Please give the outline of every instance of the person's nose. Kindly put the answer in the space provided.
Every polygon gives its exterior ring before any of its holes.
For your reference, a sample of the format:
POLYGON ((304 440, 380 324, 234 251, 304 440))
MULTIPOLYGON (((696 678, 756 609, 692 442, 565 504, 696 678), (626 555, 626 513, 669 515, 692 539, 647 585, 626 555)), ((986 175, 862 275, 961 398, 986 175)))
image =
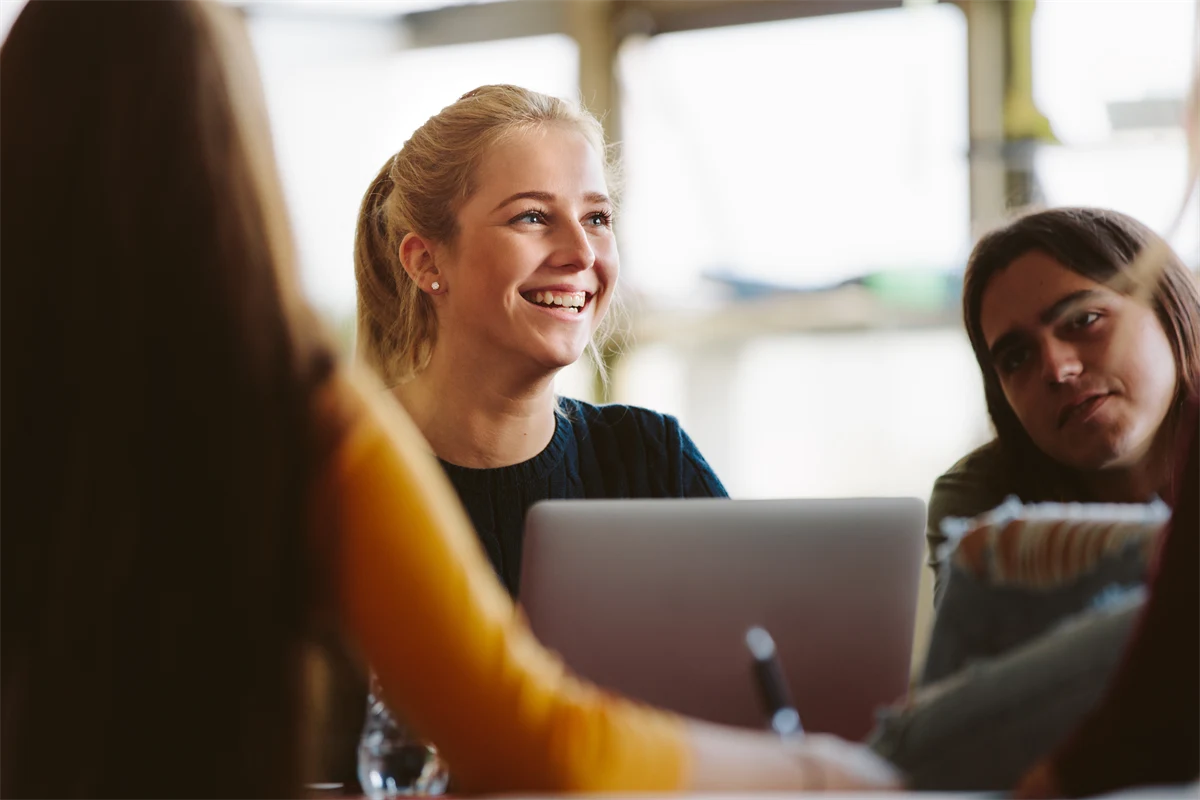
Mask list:
POLYGON ((577 221, 572 221, 561 226, 556 233, 556 246, 552 256, 552 267, 574 271, 584 271, 592 268, 596 259, 595 248, 584 225, 577 221))
POLYGON ((1047 384, 1054 385, 1067 383, 1079 377, 1083 370, 1083 365, 1077 349, 1073 344, 1050 337, 1041 346, 1042 354, 1043 377, 1047 384))

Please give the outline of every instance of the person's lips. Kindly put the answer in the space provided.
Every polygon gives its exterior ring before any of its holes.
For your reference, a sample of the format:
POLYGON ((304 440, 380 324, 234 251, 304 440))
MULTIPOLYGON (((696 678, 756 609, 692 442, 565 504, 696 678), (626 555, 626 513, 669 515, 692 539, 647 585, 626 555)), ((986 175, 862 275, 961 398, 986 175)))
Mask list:
POLYGON ((1063 428, 1070 420, 1087 421, 1112 394, 1108 392, 1094 392, 1074 398, 1063 406, 1058 415, 1058 429, 1063 428))

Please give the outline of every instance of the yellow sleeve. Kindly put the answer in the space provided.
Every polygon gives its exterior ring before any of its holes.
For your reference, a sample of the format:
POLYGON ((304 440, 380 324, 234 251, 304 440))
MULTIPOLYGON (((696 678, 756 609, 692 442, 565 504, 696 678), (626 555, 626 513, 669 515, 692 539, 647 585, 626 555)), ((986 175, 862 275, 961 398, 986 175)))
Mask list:
POLYGON ((567 674, 561 662, 537 643, 492 571, 457 498, 411 421, 389 402, 367 399, 376 392, 346 384, 361 407, 335 456, 329 485, 340 612, 383 686, 389 705, 439 748, 459 785, 470 792, 658 790, 681 789, 689 763, 683 720, 616 697, 567 674))

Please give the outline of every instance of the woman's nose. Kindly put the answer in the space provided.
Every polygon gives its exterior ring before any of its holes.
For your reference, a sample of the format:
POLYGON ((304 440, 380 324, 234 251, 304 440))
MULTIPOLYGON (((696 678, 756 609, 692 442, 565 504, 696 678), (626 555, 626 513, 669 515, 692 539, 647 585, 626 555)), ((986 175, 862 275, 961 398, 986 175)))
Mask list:
POLYGON ((558 233, 557 247, 554 253, 553 266, 581 271, 592 268, 595 262, 595 251, 587 232, 579 222, 573 222, 563 226, 558 233))
POLYGON ((1042 346, 1043 376, 1048 384, 1058 384, 1065 383, 1078 377, 1083 372, 1083 366, 1076 347, 1072 344, 1051 338, 1042 346))

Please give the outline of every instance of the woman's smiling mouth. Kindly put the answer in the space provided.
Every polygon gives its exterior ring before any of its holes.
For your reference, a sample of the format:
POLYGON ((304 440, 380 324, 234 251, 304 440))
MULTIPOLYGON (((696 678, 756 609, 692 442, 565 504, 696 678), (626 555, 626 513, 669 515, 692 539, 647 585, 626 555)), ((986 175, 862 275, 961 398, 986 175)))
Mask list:
POLYGON ((592 295, 584 291, 563 291, 548 289, 542 289, 521 293, 522 298, 531 304, 552 312, 556 312, 560 315, 565 314, 574 316, 580 314, 589 303, 592 295))

